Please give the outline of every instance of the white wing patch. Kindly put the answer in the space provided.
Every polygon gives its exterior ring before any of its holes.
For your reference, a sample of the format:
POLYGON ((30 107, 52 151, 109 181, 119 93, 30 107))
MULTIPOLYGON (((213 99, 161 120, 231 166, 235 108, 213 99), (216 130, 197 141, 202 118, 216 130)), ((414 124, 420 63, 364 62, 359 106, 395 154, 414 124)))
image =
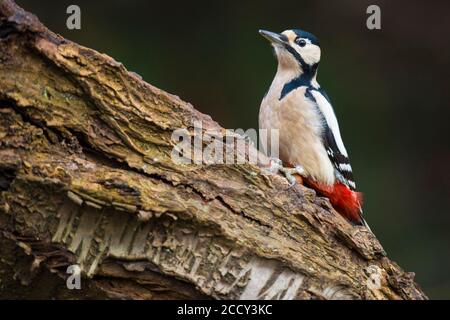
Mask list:
POLYGON ((351 181, 352 180, 347 180, 347 182, 350 186, 351 188, 356 189, 356 185, 355 182, 351 181))
POLYGON ((339 169, 343 171, 352 172, 352 168, 350 164, 342 163, 339 164, 339 169))
POLYGON ((311 93, 315 99, 318 106, 320 110, 324 116, 327 123, 332 132, 336 142, 338 148, 342 155, 348 157, 348 155, 342 140, 337 120, 332 107, 328 101, 320 92, 315 90, 311 90, 311 93))

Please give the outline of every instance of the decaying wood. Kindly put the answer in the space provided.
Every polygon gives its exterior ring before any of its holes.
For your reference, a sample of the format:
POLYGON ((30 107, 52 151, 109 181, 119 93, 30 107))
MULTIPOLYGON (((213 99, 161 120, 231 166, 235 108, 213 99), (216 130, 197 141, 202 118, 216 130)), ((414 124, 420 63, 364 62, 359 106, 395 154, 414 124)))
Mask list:
POLYGON ((317 197, 313 191, 300 185, 290 188, 283 177, 270 174, 251 164, 231 165, 174 164, 170 157, 175 143, 170 136, 176 128, 188 128, 194 137, 193 121, 202 121, 204 130, 224 130, 215 122, 180 99, 148 84, 110 57, 66 40, 45 28, 36 17, 24 11, 9 0, 0 2, 0 298, 124 298, 128 299, 207 298, 230 299, 422 299, 427 298, 413 280, 413 274, 405 272, 388 258, 374 235, 364 228, 352 226, 332 209, 327 199, 317 197), (82 266, 82 290, 70 290, 66 287, 67 267, 74 264, 82 266))

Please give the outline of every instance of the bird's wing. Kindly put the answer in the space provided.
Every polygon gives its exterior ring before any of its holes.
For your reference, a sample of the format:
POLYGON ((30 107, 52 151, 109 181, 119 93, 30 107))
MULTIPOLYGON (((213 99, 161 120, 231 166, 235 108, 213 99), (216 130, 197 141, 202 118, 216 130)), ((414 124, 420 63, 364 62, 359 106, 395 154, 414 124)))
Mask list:
POLYGON ((329 99, 325 92, 320 89, 316 90, 311 90, 311 94, 324 118, 324 125, 323 140, 329 158, 336 170, 338 176, 337 178, 347 185, 351 190, 355 190, 356 186, 353 175, 352 168, 350 164, 349 158, 341 137, 338 123, 329 99))

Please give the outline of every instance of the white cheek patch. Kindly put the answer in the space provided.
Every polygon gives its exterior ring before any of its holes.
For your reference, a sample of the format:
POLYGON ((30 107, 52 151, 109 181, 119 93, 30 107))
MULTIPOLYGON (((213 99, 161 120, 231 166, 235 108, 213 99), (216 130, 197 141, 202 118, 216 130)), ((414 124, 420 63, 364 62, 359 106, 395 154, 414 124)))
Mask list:
POLYGON ((311 43, 308 39, 309 43, 306 46, 302 47, 299 46, 295 43, 292 44, 292 46, 301 56, 305 61, 306 63, 311 65, 319 62, 320 60, 321 53, 320 49, 317 45, 311 44, 311 43))

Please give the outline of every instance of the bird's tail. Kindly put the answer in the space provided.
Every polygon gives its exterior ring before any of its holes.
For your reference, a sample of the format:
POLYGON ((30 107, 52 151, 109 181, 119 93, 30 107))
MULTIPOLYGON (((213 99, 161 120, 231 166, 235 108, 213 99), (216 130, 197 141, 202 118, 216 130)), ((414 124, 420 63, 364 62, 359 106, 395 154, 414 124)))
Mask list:
POLYGON ((363 225, 371 232, 372 232, 371 228, 370 227, 364 218, 361 216, 362 224, 363 225))
POLYGON ((330 186, 324 185, 308 179, 307 183, 320 194, 328 198, 335 209, 342 215, 352 222, 359 225, 364 225, 368 227, 366 222, 362 217, 363 194, 359 192, 353 191, 346 185, 340 182, 336 182, 335 184, 330 186))
POLYGON ((362 211, 363 195, 359 192, 353 191, 346 185, 342 183, 338 182, 333 185, 332 191, 329 195, 330 201, 335 208, 348 219, 353 222, 357 224, 364 225, 364 220, 362 217, 362 211))

